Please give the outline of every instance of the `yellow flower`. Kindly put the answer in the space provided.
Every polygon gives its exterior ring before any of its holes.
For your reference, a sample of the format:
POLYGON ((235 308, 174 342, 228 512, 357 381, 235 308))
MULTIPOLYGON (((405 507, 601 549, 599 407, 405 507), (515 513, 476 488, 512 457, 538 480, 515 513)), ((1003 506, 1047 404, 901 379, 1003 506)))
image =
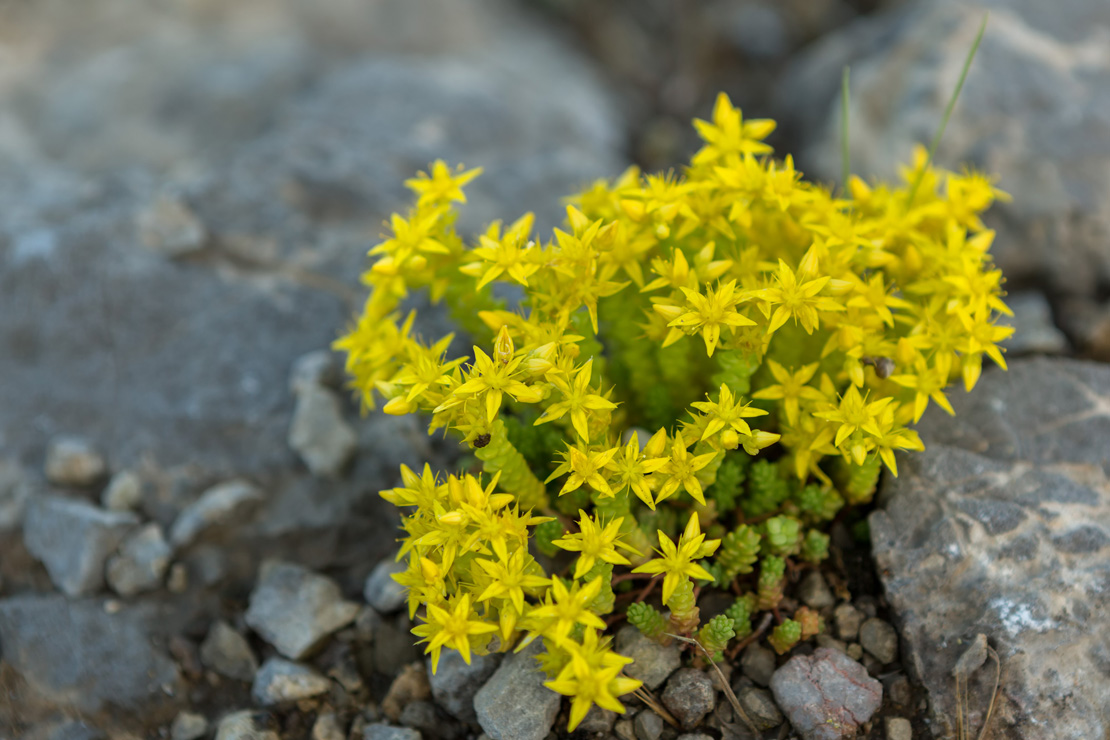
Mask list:
POLYGON ((835 409, 813 412, 815 417, 839 424, 834 441, 834 446, 841 447, 842 443, 859 428, 874 436, 878 436, 880 431, 877 425, 877 414, 892 401, 892 397, 885 397, 869 403, 860 394, 856 386, 852 384, 841 398, 839 405, 835 409))
POLYGON ((688 452, 681 432, 677 432, 671 447, 671 455, 667 464, 660 472, 665 478, 656 500, 657 504, 672 495, 681 487, 701 504, 705 504, 702 486, 696 477, 696 473, 710 463, 718 453, 713 451, 700 455, 692 455, 688 452))
POLYGON ((518 614, 524 611, 525 589, 533 589, 548 585, 551 580, 526 572, 536 564, 523 546, 507 558, 502 558, 497 561, 478 559, 474 561, 492 581, 476 599, 480 602, 493 598, 509 599, 518 614))
POLYGON ((840 311, 844 308, 831 298, 818 296, 831 278, 827 276, 801 282, 786 262, 780 259, 775 275, 776 287, 754 291, 754 296, 775 307, 774 313, 770 317, 768 332, 774 332, 791 318, 800 323, 809 335, 819 327, 819 311, 840 311))
POLYGON ((890 376, 891 381, 901 386, 915 391, 913 411, 913 422, 919 421, 927 407, 930 398, 950 415, 955 415, 954 410, 943 391, 948 384, 948 373, 943 373, 935 366, 930 366, 924 359, 919 359, 915 364, 913 373, 899 374, 890 376))
POLYGON ((635 555, 641 554, 635 548, 620 541, 621 535, 620 528, 624 518, 617 518, 603 526, 598 519, 590 517, 580 508, 579 532, 567 535, 552 542, 563 550, 581 553, 577 561, 573 578, 578 579, 591 569, 599 558, 607 563, 629 565, 630 561, 618 552, 618 547, 635 555))
POLYGON ((591 452, 582 450, 577 447, 569 447, 567 461, 556 468, 547 480, 550 481, 568 472, 571 473, 558 495, 561 495, 576 490, 586 483, 603 496, 613 496, 613 492, 603 473, 606 467, 620 448, 613 448, 591 452))
POLYGON ((694 402, 692 406, 708 416, 708 421, 701 435, 701 440, 706 440, 724 429, 731 429, 739 435, 751 436, 752 430, 743 419, 767 415, 767 411, 744 404, 738 404, 739 398, 733 396, 732 391, 726 384, 722 383, 717 401, 694 402))
POLYGON ((586 361, 572 376, 565 377, 557 373, 550 374, 549 380, 561 393, 564 400, 553 404, 535 421, 535 426, 559 419, 569 413, 573 427, 583 441, 589 442, 588 421, 588 412, 616 409, 616 404, 595 393, 591 393, 589 385, 592 374, 593 359, 586 361))
POLYGON ((663 468, 668 462, 669 458, 661 457, 649 457, 646 449, 641 451, 637 432, 633 432, 621 455, 610 461, 606 467, 615 474, 614 485, 617 493, 628 488, 651 509, 655 510, 655 504, 651 491, 651 480, 648 476, 663 468))
POLYGON ((425 654, 430 654, 432 658, 432 672, 436 672, 441 649, 446 646, 458 650, 466 663, 470 665, 471 649, 471 640, 477 636, 484 635, 497 631, 497 626, 472 619, 473 613, 469 594, 464 594, 456 598, 453 605, 448 601, 441 606, 433 603, 428 603, 426 622, 412 629, 413 633, 422 638, 419 642, 428 642, 425 654))
POLYGON ((620 675, 623 668, 620 664, 596 667, 589 664, 579 652, 572 649, 571 660, 554 680, 545 681, 544 685, 553 691, 572 698, 567 730, 572 733, 583 719, 592 705, 596 704, 604 709, 623 714, 625 709, 617 697, 633 691, 642 685, 641 681, 620 675))
POLYGON ((519 381, 521 358, 517 357, 506 363, 493 360, 478 347, 474 345, 475 361, 469 369, 468 379, 453 390, 450 398, 439 405, 434 411, 439 412, 445 410, 471 397, 483 398, 487 421, 492 422, 497 415, 503 399, 503 393, 507 393, 515 399, 524 402, 533 402, 540 399, 536 390, 519 381))
POLYGON ((655 304, 654 310, 669 319, 668 327, 683 330, 670 333, 662 345, 667 347, 683 335, 683 331, 700 332, 705 343, 708 356, 712 356, 719 341, 722 326, 737 327, 756 325, 754 321, 735 310, 735 306, 746 299, 746 295, 736 293, 736 280, 731 280, 714 290, 710 290, 704 295, 695 290, 685 287, 680 288, 688 301, 685 307, 660 304, 655 304))
POLYGON ((765 387, 752 394, 753 399, 781 400, 787 422, 792 425, 797 423, 800 401, 803 399, 811 401, 820 401, 825 397, 816 389, 808 385, 818 367, 818 363, 807 364, 795 372, 789 371, 776 361, 768 358, 768 365, 777 384, 765 387))
POLYGON ((694 166, 713 163, 723 159, 728 163, 739 159, 739 155, 762 154, 772 152, 771 147, 762 141, 776 128, 775 122, 769 119, 756 119, 744 121, 740 110, 734 107, 726 93, 720 92, 716 100, 712 123, 698 119, 693 122, 699 134, 706 144, 692 159, 694 166))
POLYGON ((697 513, 690 515, 684 531, 676 543, 669 538, 661 530, 656 532, 660 547, 656 552, 661 556, 634 569, 633 573, 664 574, 663 591, 662 595, 664 606, 668 603, 678 585, 691 577, 701 580, 713 580, 713 576, 701 566, 693 561, 707 557, 716 551, 720 543, 719 539, 705 541, 705 535, 701 533, 697 513))
POLYGON ((588 609, 588 605, 596 599, 602 589, 602 581, 599 575, 584 586, 577 581, 568 589, 561 579, 554 578, 548 593, 550 601, 529 611, 529 617, 533 620, 552 620, 551 625, 543 631, 545 636, 550 635, 556 640, 566 637, 574 626, 580 624, 604 631, 606 625, 599 617, 588 609))
POLYGON ((481 246, 472 250, 471 254, 483 261, 469 263, 458 268, 462 273, 474 277, 481 276, 476 287, 479 291, 490 282, 505 273, 522 285, 527 286, 529 277, 539 269, 540 264, 535 261, 538 251, 528 239, 533 226, 534 218, 533 213, 527 213, 511 225, 504 235, 500 235, 500 222, 494 222, 479 240, 481 246))
POLYGON ((466 202, 462 187, 481 174, 483 170, 479 167, 465 172, 460 164, 456 174, 453 173, 443 160, 436 160, 431 167, 431 176, 424 172, 419 172, 416 178, 406 180, 405 185, 419 195, 417 205, 422 206, 427 203, 444 204, 455 201, 466 202))

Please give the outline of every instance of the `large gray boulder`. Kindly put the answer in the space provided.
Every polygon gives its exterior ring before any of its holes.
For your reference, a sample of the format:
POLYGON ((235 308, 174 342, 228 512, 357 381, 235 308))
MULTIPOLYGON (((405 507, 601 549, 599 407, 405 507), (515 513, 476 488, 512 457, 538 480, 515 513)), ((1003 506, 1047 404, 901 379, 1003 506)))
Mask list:
POLYGON ((943 111, 985 12, 990 11, 989 25, 937 154, 937 164, 956 170, 965 162, 999 176, 999 186, 1013 195, 1013 203, 997 205, 987 224, 1000 230, 993 253, 1008 278, 1059 292, 1095 298, 1110 278, 1110 108, 1110 53, 1110 5, 1103 0, 1069 0, 1049 4, 1032 0, 941 0, 898 4, 892 11, 856 22, 818 42, 797 60, 779 88, 783 116, 798 123, 807 146, 799 159, 809 174, 830 181, 840 178, 839 84, 842 66, 851 64, 850 130, 852 170, 863 175, 897 176, 897 168, 909 159, 914 142, 928 145, 942 118, 943 111))
MULTIPOLYGON (((1016 740, 1073 740, 1105 736, 1110 730, 1106 713, 1110 700, 1110 516, 1110 452, 1110 367, 1075 361, 1039 359, 1012 362, 1009 372, 987 371, 972 394, 952 394, 956 417, 929 410, 919 427, 926 451, 902 458, 899 478, 886 480, 882 493, 883 508, 870 517, 875 559, 901 630, 906 666, 925 684, 938 727, 953 731, 957 697, 952 671, 972 640, 983 633, 1002 660, 1002 684, 992 733, 1016 740)), ((993 662, 972 675, 970 703, 978 718, 985 711, 994 677, 993 662)))

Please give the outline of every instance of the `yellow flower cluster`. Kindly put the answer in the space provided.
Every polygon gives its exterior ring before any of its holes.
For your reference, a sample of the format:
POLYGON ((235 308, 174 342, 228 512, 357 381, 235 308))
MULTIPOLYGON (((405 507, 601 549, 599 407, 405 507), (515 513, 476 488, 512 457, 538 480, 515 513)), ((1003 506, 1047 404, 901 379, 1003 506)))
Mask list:
POLYGON ((803 180, 790 159, 774 160, 764 139, 775 127, 771 120, 745 120, 722 93, 710 121, 694 122, 705 143, 683 175, 643 175, 633 167, 614 182, 598 182, 567 207, 567 222, 546 241, 538 239, 529 213, 507 226, 496 221, 469 248, 454 230, 455 202, 466 202, 462 187, 481 171, 453 170, 440 161, 408 183, 418 196, 410 213, 391 217, 389 237, 370 251, 376 259, 363 278, 372 291, 357 321, 337 343, 365 409, 383 399, 386 414, 427 413, 430 429, 457 432, 490 477, 403 472, 403 485, 381 495, 405 510, 404 575, 413 616, 424 606, 423 623, 415 628, 436 665, 443 646, 469 654, 544 638, 551 689, 573 697, 570 726, 575 727, 592 704, 623 712, 617 697, 639 685, 620 673, 628 661, 610 650, 600 616, 613 610, 612 568, 631 565, 646 576, 662 575, 664 605, 691 579, 714 579, 697 561, 714 554, 719 540, 705 540, 698 523, 713 524, 721 513, 705 496, 725 458, 756 456, 777 442, 779 465, 803 485, 833 489, 829 463, 858 467, 880 459, 896 475, 895 451, 923 448, 911 425, 932 402, 952 413, 944 390, 957 378, 970 390, 979 379, 984 355, 1005 367, 999 343, 1013 330, 996 324, 997 313, 1009 313, 987 251, 994 237, 978 218, 1002 194, 983 174, 934 171, 921 149, 901 176, 917 190, 852 179, 842 195, 803 180), (475 341, 472 357, 446 357, 452 335, 425 340, 415 334, 413 312, 402 319, 401 302, 417 289, 446 304, 475 341), (572 570, 548 575, 527 548, 536 529, 551 521, 562 525, 553 547, 578 555, 572 570), (658 530, 659 558, 645 563, 650 531, 662 504, 687 523, 677 542, 658 530), (492 288, 505 283, 519 286, 520 303, 507 306, 492 288))

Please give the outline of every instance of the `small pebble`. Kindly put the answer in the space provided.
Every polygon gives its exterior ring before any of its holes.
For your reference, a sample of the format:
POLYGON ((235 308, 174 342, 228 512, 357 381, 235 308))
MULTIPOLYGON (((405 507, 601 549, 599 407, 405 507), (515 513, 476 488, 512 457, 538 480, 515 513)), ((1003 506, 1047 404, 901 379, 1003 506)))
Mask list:
POLYGON ((661 717, 655 712, 650 709, 646 709, 638 714, 633 722, 635 734, 638 740, 658 740, 662 735, 664 727, 664 723, 661 717))
POLYGON ((886 736, 887 740, 912 740, 912 726, 908 719, 896 717, 890 717, 886 719, 886 736))
POLYGON ((851 604, 845 603, 836 607, 833 614, 833 619, 835 623, 838 637, 847 642, 851 642, 857 639, 863 619, 863 615, 851 604))
POLYGON ((794 656, 775 672, 771 684, 776 703, 798 733, 807 740, 839 740, 853 736, 858 726, 868 721, 882 704, 882 684, 868 676, 863 666, 837 651, 819 647, 811 656, 794 656))
POLYGON ((200 648, 200 658, 205 667, 229 678, 252 683, 259 668, 259 664, 246 638, 225 622, 216 620, 210 628, 206 638, 200 648))
POLYGON ((57 486, 82 488, 92 486, 100 482, 107 474, 107 465, 104 459, 92 446, 88 441, 82 438, 65 436, 53 438, 50 442, 46 451, 45 473, 47 480, 57 486))
POLYGON ((149 523, 131 534, 122 542, 117 553, 107 561, 106 578, 109 586, 121 596, 131 596, 158 588, 169 566, 171 550, 163 535, 162 528, 156 523, 149 523))
POLYGON ((153 252, 172 259, 201 249, 205 244, 207 236, 204 226, 189 207, 178 198, 168 195, 161 195, 138 214, 136 218, 136 227, 140 242, 153 252))
POLYGON ((313 475, 333 479, 338 478, 357 448, 358 436, 349 423, 344 419, 339 398, 335 392, 321 386, 306 386, 299 390, 286 442, 301 458, 313 475))
POLYGON ((101 495, 101 503, 104 508, 117 511, 127 511, 135 509, 141 501, 142 491, 142 486, 140 478, 135 472, 128 470, 122 470, 113 476, 101 495))
POLYGON ((0 459, 0 533, 15 529, 21 526, 28 499, 32 496, 28 479, 19 463, 13 460, 5 459, 0 459))
POLYGON ((174 547, 180 549, 192 544, 204 531, 226 523, 240 516, 246 508, 261 501, 263 496, 262 491, 249 482, 235 479, 219 484, 204 491, 196 501, 187 507, 180 513, 170 529, 170 540, 174 547))
POLYGON ((634 662, 625 667, 624 672, 627 676, 640 680, 650 690, 656 690, 681 665, 682 661, 678 646, 674 644, 665 647, 645 637, 636 627, 630 625, 622 628, 617 634, 615 642, 615 649, 617 653, 633 659, 634 662))
POLYGON ((859 636, 860 643, 864 649, 878 660, 882 664, 890 664, 896 659, 898 651, 898 637, 896 631, 889 623, 877 618, 872 618, 865 621, 860 627, 859 636))
POLYGON ((265 662, 257 672, 252 688, 252 696, 256 702, 265 706, 271 706, 306 699, 326 693, 331 688, 331 682, 308 666, 273 656, 265 662))
POLYGON ((292 393, 298 393, 306 389, 315 387, 336 388, 341 385, 343 378, 342 368, 335 353, 325 349, 308 352, 300 357, 293 363, 289 379, 289 388, 292 393))
POLYGON ((835 599, 826 581, 819 571, 813 570, 804 577, 799 585, 797 594, 799 599, 808 606, 815 609, 821 609, 835 605, 835 599))
POLYGON ((311 733, 311 740, 346 740, 346 735, 342 727, 336 714, 332 712, 324 712, 319 715, 313 725, 311 733))
POLYGON ((710 679, 704 672, 693 668, 684 668, 676 672, 668 681, 662 695, 662 702, 683 727, 688 729, 697 726, 708 713, 712 711, 715 705, 716 692, 710 679))
POLYGON ((862 660, 864 653, 863 647, 856 643, 852 643, 848 645, 846 653, 851 659, 858 661, 862 660))
POLYGON ((380 707, 386 717, 395 722, 400 720, 403 709, 411 702, 429 699, 432 695, 428 675, 422 662, 417 662, 406 666, 393 681, 385 697, 381 702, 380 707))
POLYGON ((423 740, 420 732, 416 730, 409 728, 396 727, 380 723, 367 724, 363 729, 362 740, 423 740))
MULTIPOLYGON (((634 725, 634 721, 627 718, 622 718, 617 721, 614 726, 613 731, 618 740, 639 740, 634 725)), ((483 734, 483 737, 488 737, 483 734)))
POLYGON ((751 720, 762 730, 770 729, 781 725, 785 719, 775 702, 771 692, 765 689, 752 687, 742 690, 737 696, 738 700, 751 720))
POLYGON ((174 720, 170 732, 171 740, 197 740, 205 735, 208 730, 207 720, 201 714, 185 711, 181 711, 174 720))
POLYGON ((891 676, 884 680, 884 690, 890 701, 896 706, 904 710, 909 710, 912 708, 913 700, 912 688, 908 679, 905 675, 900 675, 891 676))
POLYGON ((745 648, 741 655, 740 663, 743 674, 759 685, 765 687, 769 685, 772 676, 776 669, 776 656, 772 650, 763 646, 756 641, 745 648))
POLYGON ((219 723, 215 740, 280 740, 273 718, 268 713, 243 710, 226 716, 219 723))
POLYGON ((169 575, 167 579, 167 588, 171 593, 180 594, 185 592, 188 587, 188 574, 186 566, 181 563, 174 563, 169 570, 169 575))
POLYGON ((367 578, 363 593, 366 602, 380 614, 390 614, 400 610, 407 602, 407 596, 405 588, 394 580, 391 575, 402 573, 406 570, 407 564, 403 561, 398 562, 391 555, 378 563, 367 578))
POLYGON ((822 633, 815 637, 815 642, 818 647, 823 647, 835 649, 846 654, 848 653, 848 647, 846 643, 827 634, 822 633))

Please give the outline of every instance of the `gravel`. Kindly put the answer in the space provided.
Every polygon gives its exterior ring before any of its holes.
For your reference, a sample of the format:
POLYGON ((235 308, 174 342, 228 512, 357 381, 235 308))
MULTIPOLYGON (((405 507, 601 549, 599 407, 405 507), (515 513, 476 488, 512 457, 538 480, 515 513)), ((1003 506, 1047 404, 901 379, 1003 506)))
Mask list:
POLYGON ((860 643, 867 652, 882 664, 892 663, 896 659, 898 652, 898 637, 896 631, 889 623, 877 618, 872 618, 865 621, 860 627, 859 636, 860 643))
POLYGON ((662 695, 662 702, 683 727, 689 729, 698 725, 702 720, 715 706, 716 693, 711 679, 702 671, 692 668, 682 668, 669 679, 662 695))
POLYGON ((805 605, 815 609, 821 609, 835 605, 835 599, 826 581, 819 571, 814 570, 805 576, 799 584, 797 596, 805 605))
POLYGON ((102 481, 108 471, 106 462, 87 440, 79 437, 62 436, 51 440, 46 450, 45 474, 48 481, 57 486, 84 488, 93 486, 102 481))
POLYGON ((288 434, 288 444, 297 453, 314 476, 337 479, 357 448, 357 435, 348 422, 343 418, 339 398, 335 392, 320 386, 309 385, 301 387, 297 394, 297 399, 288 434))
POLYGON ((492 740, 543 740, 551 729, 561 706, 561 696, 542 685, 548 679, 537 667, 535 657, 542 649, 542 639, 537 639, 521 651, 507 656, 489 680, 475 695, 474 706, 479 725, 492 740))
POLYGON ((109 586, 117 593, 123 596, 131 596, 158 588, 169 566, 171 554, 171 549, 163 535, 162 529, 157 523, 150 523, 137 530, 124 539, 117 554, 113 555, 107 562, 106 578, 109 586))
POLYGON ((770 685, 777 704, 804 740, 840 740, 853 737, 858 727, 869 719, 880 708, 883 688, 879 682, 869 677, 863 666, 838 651, 819 647, 811 656, 795 656, 775 672, 770 685))
POLYGON ((245 617, 246 623, 283 655, 294 660, 303 658, 323 642, 330 634, 353 621, 359 609, 357 604, 343 600, 339 587, 335 582, 296 564, 267 560, 262 565, 259 582, 251 595, 249 607, 245 617))
POLYGON ((5 532, 18 528, 22 523, 27 502, 30 496, 30 487, 21 466, 13 460, 0 459, 0 532, 5 532))
POLYGON ((180 549, 192 544, 202 533, 211 528, 222 525, 241 517, 245 509, 261 501, 263 497, 261 490, 247 481, 235 479, 217 485, 204 491, 196 501, 182 511, 172 525, 170 532, 170 540, 174 547, 180 549))
POLYGON ((127 511, 135 509, 140 504, 142 493, 142 483, 140 477, 132 470, 122 470, 113 475, 101 495, 101 503, 104 508, 117 511, 127 511))
POLYGON ((220 721, 216 735, 215 740, 280 740, 280 736, 276 730, 272 719, 269 714, 255 712, 250 710, 244 710, 235 712, 226 716, 220 721))
POLYGON ((864 616, 853 604, 844 603, 836 607, 833 616, 839 638, 847 642, 853 641, 857 639, 864 616))
POLYGON ((364 729, 362 736, 363 740, 422 740, 422 734, 418 731, 410 728, 396 727, 381 723, 375 723, 367 725, 364 729))
POLYGON ((913 740, 912 725, 908 719, 897 717, 890 717, 886 719, 885 727, 886 733, 886 740, 913 740))
POLYGON ((749 717, 761 730, 765 730, 777 727, 783 723, 785 718, 775 702, 772 694, 768 690, 749 686, 742 689, 737 694, 737 698, 749 717))
POLYGON ((245 682, 253 682, 259 667, 258 661, 246 638, 224 621, 215 621, 200 648, 200 659, 205 667, 223 676, 245 682))
POLYGON ((664 722, 658 714, 650 709, 645 709, 638 714, 633 723, 636 736, 639 740, 659 740, 663 733, 664 727, 664 722))
POLYGON ((331 687, 331 681, 306 665, 275 657, 267 660, 258 671, 253 682, 251 694, 255 701, 265 706, 272 706, 313 697, 326 693, 331 687))
POLYGON ((170 733, 171 740, 198 740, 208 732, 208 723, 204 716, 194 712, 182 711, 175 718, 171 726, 170 733))
POLYGON ((753 642, 743 650, 741 654, 740 665, 742 673, 758 685, 765 687, 769 685, 776 668, 777 659, 775 653, 757 642, 753 642))
POLYGON ((474 708, 474 696, 498 667, 501 656, 495 653, 483 656, 473 655, 469 666, 464 662, 460 653, 452 650, 442 652, 436 672, 431 673, 431 660, 427 660, 427 669, 432 693, 438 705, 460 721, 473 722, 477 720, 474 708))
POLYGON ((681 665, 681 657, 678 647, 673 644, 665 647, 645 637, 635 626, 627 625, 616 634, 615 649, 617 653, 632 658, 634 662, 626 666, 624 672, 628 676, 642 681, 648 689, 655 690, 681 665))
POLYGON ((131 513, 106 511, 83 501, 50 495, 33 498, 28 507, 24 523, 24 539, 27 549, 43 563, 55 585, 67 595, 73 597, 98 591, 104 586, 106 560, 124 538, 140 521, 131 513))
POLYGON ((398 611, 407 603, 407 596, 404 587, 392 579, 392 575, 404 572, 407 566, 405 562, 398 562, 391 556, 380 561, 375 567, 367 578, 363 592, 366 602, 381 614, 390 614, 398 611))

